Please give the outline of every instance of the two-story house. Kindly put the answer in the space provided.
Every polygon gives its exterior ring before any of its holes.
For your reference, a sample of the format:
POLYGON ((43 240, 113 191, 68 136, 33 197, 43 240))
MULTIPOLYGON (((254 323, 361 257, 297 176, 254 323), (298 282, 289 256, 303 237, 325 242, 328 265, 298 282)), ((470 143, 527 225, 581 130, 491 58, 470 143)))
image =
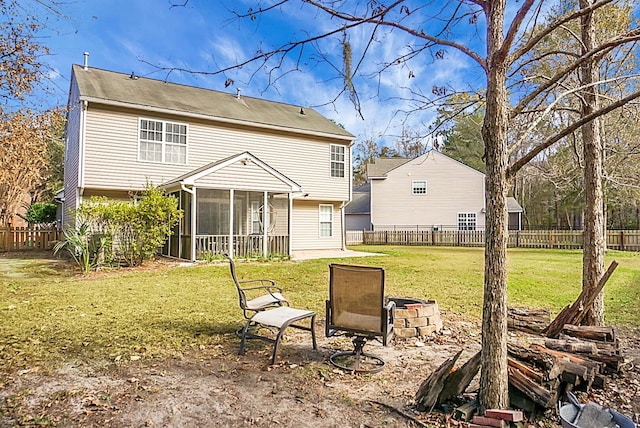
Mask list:
POLYGON ((85 66, 73 65, 71 78, 66 135, 64 205, 63 227, 74 224, 73 210, 93 195, 124 201, 135 197, 148 183, 161 186, 168 192, 176 196, 185 215, 165 246, 164 253, 170 256, 193 260, 207 252, 246 255, 287 254, 299 250, 344 248, 344 207, 351 198, 351 146, 354 136, 312 109, 233 94, 199 88, 88 67, 85 61, 85 66))
MULTIPOLYGON (((432 150, 414 159, 398 158, 378 158, 372 163, 367 164, 367 185, 356 188, 353 193, 353 203, 347 207, 347 230, 383 230, 387 229, 406 230, 426 229, 445 230, 483 230, 485 225, 485 178, 484 174, 435 150, 432 150)), ((511 229, 520 229, 522 209, 514 198, 509 198, 509 224, 511 229)))

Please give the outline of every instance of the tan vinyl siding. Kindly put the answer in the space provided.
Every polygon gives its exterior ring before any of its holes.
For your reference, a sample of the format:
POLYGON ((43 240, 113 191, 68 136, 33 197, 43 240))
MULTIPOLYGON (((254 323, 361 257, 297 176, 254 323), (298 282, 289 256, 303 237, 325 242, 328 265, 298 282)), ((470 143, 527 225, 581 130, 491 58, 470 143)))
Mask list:
POLYGON ((211 188, 244 190, 277 192, 275 191, 289 192, 292 188, 278 178, 270 174, 260 167, 252 162, 244 163, 240 161, 215 172, 207 175, 195 181, 195 186, 211 188))
POLYGON ((79 100, 79 94, 76 81, 72 78, 70 89, 69 103, 67 117, 65 149, 64 188, 65 200, 63 206, 63 227, 74 224, 71 211, 77 208, 78 179, 79 175, 79 151, 82 109, 82 105, 79 100))
MULTIPOLYGON (((264 130, 258 132, 231 126, 223 127, 202 121, 188 120, 178 117, 164 117, 131 110, 120 110, 89 104, 87 123, 86 187, 133 189, 143 188, 148 179, 155 184, 168 181, 209 163, 247 151, 300 185, 311 198, 324 200, 345 201, 349 196, 349 173, 345 173, 345 178, 330 178, 330 143, 337 143, 319 137, 295 136, 264 130), (188 132, 187 165, 170 165, 138 161, 138 120, 142 118, 166 120, 189 124, 188 132)), ((351 161, 349 146, 345 144, 347 172, 351 161)))
POLYGON ((340 204, 323 201, 294 200, 293 205, 292 246, 291 250, 295 251, 311 249, 338 249, 342 248, 342 230, 340 204), (319 212, 319 205, 333 204, 333 236, 329 237, 320 237, 319 212))
POLYGON ((399 226, 421 225, 426 226, 436 225, 441 226, 457 227, 457 213, 476 213, 476 227, 481 228, 485 225, 484 206, 484 175, 434 150, 387 173, 387 179, 372 180, 371 187, 371 220, 375 228, 394 225, 399 226), (427 192, 423 195, 412 195, 412 181, 427 181, 427 192))

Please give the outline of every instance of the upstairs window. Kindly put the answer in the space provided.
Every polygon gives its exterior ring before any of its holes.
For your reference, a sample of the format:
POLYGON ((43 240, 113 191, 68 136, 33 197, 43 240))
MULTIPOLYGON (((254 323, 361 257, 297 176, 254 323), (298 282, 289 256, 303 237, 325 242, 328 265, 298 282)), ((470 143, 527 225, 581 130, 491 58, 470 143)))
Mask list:
POLYGON ((476 230, 476 213, 458 213, 458 230, 476 230))
POLYGON ((417 181, 412 181, 412 194, 415 195, 426 195, 427 193, 427 182, 424 180, 415 180, 417 181))
POLYGON ((156 120, 140 119, 139 128, 139 160, 143 161, 176 164, 186 164, 187 144, 187 125, 176 123, 156 120))
POLYGON ((330 167, 331 171, 331 177, 337 177, 341 178, 345 177, 345 146, 332 144, 330 147, 331 155, 331 163, 330 167))

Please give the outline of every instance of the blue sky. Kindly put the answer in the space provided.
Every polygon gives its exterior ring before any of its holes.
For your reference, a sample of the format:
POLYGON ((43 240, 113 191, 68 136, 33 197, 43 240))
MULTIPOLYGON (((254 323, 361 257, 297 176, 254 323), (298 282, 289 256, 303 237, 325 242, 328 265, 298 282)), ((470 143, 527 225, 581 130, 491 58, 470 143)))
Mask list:
MULTIPOLYGON (((244 96, 251 96, 315 108, 326 116, 337 121, 360 139, 371 138, 389 144, 406 128, 421 131, 434 119, 434 111, 424 111, 407 117, 398 111, 411 110, 416 93, 430 97, 433 85, 478 86, 484 82, 482 73, 468 73, 473 69, 469 59, 451 49, 444 60, 434 60, 424 55, 417 61, 405 65, 393 67, 383 74, 376 73, 385 59, 407 50, 412 38, 401 32, 377 32, 375 41, 369 48, 368 61, 361 66, 356 83, 365 120, 360 117, 346 95, 337 97, 343 83, 331 69, 316 61, 320 56, 307 48, 302 57, 302 71, 289 72, 283 76, 250 66, 215 76, 174 71, 169 74, 151 65, 209 72, 232 65, 252 56, 260 49, 267 51, 287 41, 335 28, 336 23, 313 9, 295 4, 255 20, 234 18, 230 8, 245 11, 259 2, 242 0, 230 1, 190 0, 185 7, 171 7, 171 1, 175 3, 181 0, 67 0, 61 8, 62 17, 51 17, 46 42, 52 53, 44 60, 49 65, 53 91, 43 103, 51 105, 66 104, 71 64, 83 62, 83 52, 89 52, 89 66, 159 79, 234 93, 240 87, 244 96), (234 80, 234 84, 225 89, 224 82, 229 78, 234 80)), ((339 65, 341 61, 340 35, 320 43, 321 51, 339 65)), ((350 42, 355 53, 361 52, 369 38, 366 32, 351 34, 350 42)), ((296 55, 286 58, 280 70, 291 70, 295 65, 296 55)), ((467 42, 474 40, 477 35, 469 34, 467 42)))

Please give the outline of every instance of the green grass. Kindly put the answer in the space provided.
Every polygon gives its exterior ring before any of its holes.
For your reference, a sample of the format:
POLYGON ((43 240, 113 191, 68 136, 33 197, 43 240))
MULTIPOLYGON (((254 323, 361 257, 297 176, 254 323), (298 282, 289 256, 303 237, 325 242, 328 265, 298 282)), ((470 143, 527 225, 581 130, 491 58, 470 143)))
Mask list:
MULTIPOLYGON (((7 370, 67 362, 113 362, 141 358, 179 356, 191 349, 229 349, 218 345, 231 343, 235 346, 233 332, 242 325, 242 316, 226 262, 135 272, 120 270, 83 277, 72 271, 70 263, 62 268, 55 260, 32 256, 13 258, 2 256, 0 261, 0 368, 7 370)), ((272 278, 285 288, 285 293, 296 307, 313 309, 323 316, 328 287, 328 263, 335 262, 381 266, 386 269, 386 294, 437 300, 441 310, 460 313, 472 320, 479 320, 482 306, 483 272, 483 250, 474 248, 361 246, 354 249, 385 254, 355 259, 236 263, 240 278, 272 278)), ((509 251, 509 304, 513 306, 548 307, 554 314, 573 301, 580 292, 582 255, 579 251, 513 249, 509 251)), ((607 322, 615 326, 640 326, 640 254, 609 251, 606 262, 615 259, 621 264, 608 282, 605 293, 607 322)))

